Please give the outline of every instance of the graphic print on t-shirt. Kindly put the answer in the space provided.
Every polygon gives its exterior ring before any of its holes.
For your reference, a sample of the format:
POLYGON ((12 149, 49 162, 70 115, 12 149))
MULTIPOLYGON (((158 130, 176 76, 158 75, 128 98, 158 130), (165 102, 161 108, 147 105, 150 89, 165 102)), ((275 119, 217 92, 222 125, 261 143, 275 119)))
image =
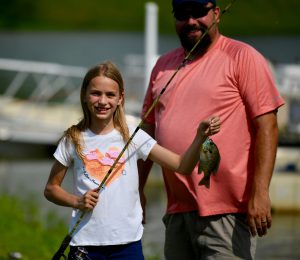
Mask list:
MULTIPOLYGON (((120 153, 119 149, 115 147, 111 147, 104 155, 97 149, 89 151, 84 157, 85 168, 87 172, 91 178, 91 180, 95 180, 99 182, 98 185, 100 184, 106 175, 116 159, 120 153)), ((119 160, 106 182, 105 185, 106 186, 110 185, 110 183, 118 178, 122 175, 125 165, 125 159, 123 155, 119 160)))

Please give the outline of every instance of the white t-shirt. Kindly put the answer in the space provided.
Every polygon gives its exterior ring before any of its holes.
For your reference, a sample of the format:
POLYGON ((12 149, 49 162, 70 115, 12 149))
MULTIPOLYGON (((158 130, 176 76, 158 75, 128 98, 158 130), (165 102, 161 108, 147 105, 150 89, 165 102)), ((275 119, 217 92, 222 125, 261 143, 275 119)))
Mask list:
MULTIPOLYGON (((143 234, 142 213, 138 189, 138 179, 137 160, 140 159, 146 160, 156 141, 143 131, 139 130, 112 172, 107 180, 104 188, 100 192, 99 200, 95 208, 91 212, 85 213, 84 217, 80 224, 74 233, 70 245, 108 245, 125 244, 131 242, 140 240, 143 234)), ((70 144, 64 139, 60 142, 53 156, 66 167, 73 166, 73 189, 74 194, 81 196, 91 189, 97 188, 115 160, 123 148, 125 144, 119 132, 115 129, 109 133, 104 135, 97 135, 89 130, 83 132, 83 139, 85 144, 84 151, 84 162, 77 156, 73 144, 70 144)), ((81 211, 73 209, 70 230, 71 230, 81 214, 81 211)), ((131 134, 134 128, 129 127, 131 134)))

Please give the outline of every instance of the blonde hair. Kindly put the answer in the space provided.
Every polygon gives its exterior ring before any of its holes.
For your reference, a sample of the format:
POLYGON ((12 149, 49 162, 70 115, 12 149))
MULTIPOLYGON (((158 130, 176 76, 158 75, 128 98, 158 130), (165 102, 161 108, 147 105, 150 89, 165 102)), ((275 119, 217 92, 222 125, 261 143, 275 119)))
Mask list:
MULTIPOLYGON (((119 89, 119 93, 124 96, 124 85, 123 80, 121 74, 116 66, 110 61, 105 62, 97 65, 89 69, 84 78, 81 87, 80 100, 83 113, 83 117, 81 121, 77 124, 72 126, 65 131, 63 137, 65 136, 68 142, 72 141, 75 147, 76 152, 79 157, 83 160, 83 141, 81 133, 89 128, 91 123, 91 117, 90 112, 85 101, 86 93, 88 87, 92 79, 98 76, 104 76, 113 80, 118 83, 119 89)), ((119 131, 125 143, 129 140, 129 132, 126 120, 124 109, 124 97, 121 105, 119 105, 114 113, 113 118, 114 127, 119 131)))

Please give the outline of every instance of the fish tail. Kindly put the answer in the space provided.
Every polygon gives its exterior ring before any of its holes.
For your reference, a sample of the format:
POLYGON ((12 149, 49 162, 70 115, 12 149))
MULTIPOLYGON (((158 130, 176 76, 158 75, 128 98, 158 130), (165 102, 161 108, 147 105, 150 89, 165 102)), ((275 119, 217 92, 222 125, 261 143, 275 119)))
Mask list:
POLYGON ((204 176, 200 181, 198 185, 203 185, 207 188, 209 189, 210 187, 210 177, 208 176, 204 176))

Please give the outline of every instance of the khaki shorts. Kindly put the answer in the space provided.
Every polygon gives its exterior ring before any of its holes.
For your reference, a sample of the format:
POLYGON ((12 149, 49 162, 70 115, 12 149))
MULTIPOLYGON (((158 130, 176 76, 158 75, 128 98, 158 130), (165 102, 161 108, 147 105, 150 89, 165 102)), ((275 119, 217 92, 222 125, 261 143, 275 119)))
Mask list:
POLYGON ((165 246, 164 251, 166 260, 206 260, 241 259, 254 259, 256 247, 256 237, 252 237, 248 227, 245 221, 247 217, 243 214, 229 214, 204 217, 199 217, 197 212, 188 212, 190 213, 169 214, 165 215, 163 219, 166 228, 165 237, 165 246))

